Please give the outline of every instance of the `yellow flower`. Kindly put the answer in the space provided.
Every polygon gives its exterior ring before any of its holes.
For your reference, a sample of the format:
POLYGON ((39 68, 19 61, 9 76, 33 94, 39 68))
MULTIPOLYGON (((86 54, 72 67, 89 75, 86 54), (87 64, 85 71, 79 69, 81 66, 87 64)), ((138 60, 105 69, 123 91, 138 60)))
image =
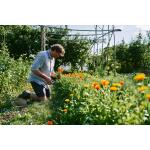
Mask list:
POLYGON ((69 99, 65 99, 65 102, 70 102, 70 100, 69 99))
POLYGON ((146 86, 140 86, 142 87, 138 87, 138 90, 139 92, 143 92, 149 88, 146 86))
POLYGON ((134 78, 134 80, 139 81, 143 81, 145 78, 145 74, 144 73, 141 73, 137 74, 134 78))
POLYGON ((70 94, 70 98, 71 97, 75 94, 70 94))
POLYGON ((146 94, 146 98, 150 101, 150 94, 146 94))
POLYGON ((122 85, 119 83, 113 83, 112 86, 115 87, 120 87, 122 85))
POLYGON ((110 90, 113 91, 117 91, 118 90, 117 87, 112 86, 111 88, 110 86, 110 90))
POLYGON ((88 88, 90 86, 88 84, 84 84, 84 88, 88 88))

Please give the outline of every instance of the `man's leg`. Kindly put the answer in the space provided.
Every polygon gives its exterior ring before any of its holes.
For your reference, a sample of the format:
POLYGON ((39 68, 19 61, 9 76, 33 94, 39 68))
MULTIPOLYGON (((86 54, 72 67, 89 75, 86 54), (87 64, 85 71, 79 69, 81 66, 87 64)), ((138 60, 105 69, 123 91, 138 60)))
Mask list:
POLYGON ((51 92, 50 89, 46 88, 45 91, 46 89, 46 95, 47 99, 48 99, 52 98, 49 96, 51 96, 51 92))
POLYGON ((46 90, 44 86, 42 85, 40 85, 34 82, 31 82, 32 87, 35 93, 34 95, 34 93, 30 93, 30 99, 33 101, 43 101, 47 100, 46 94, 46 90))
POLYGON ((19 95, 18 94, 18 98, 29 99, 30 99, 30 91, 26 90, 24 91, 19 95))

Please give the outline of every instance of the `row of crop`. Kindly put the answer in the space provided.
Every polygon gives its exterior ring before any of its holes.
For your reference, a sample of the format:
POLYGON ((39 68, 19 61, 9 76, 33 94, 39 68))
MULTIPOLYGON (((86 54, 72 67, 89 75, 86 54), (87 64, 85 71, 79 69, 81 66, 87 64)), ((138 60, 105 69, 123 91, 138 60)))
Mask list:
POLYGON ((53 97, 53 111, 51 119, 56 124, 149 124, 150 104, 149 102, 150 98, 150 94, 149 96, 150 89, 148 85, 149 81, 149 78, 147 78, 141 74, 134 77, 132 76, 124 76, 110 77, 104 80, 105 79, 89 76, 91 75, 79 74, 67 74, 69 75, 64 75, 62 79, 58 82, 56 82, 53 88, 55 94, 53 97))

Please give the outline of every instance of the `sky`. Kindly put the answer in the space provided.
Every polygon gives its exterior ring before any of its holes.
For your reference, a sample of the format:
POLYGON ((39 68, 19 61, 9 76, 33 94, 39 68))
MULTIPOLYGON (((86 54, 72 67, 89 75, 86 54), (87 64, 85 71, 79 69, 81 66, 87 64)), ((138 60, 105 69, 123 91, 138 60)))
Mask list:
MULTIPOLYGON (((137 34, 141 32, 144 36, 146 35, 146 31, 149 30, 150 30, 150 24, 149 26, 147 25, 116 25, 115 28, 123 30, 120 32, 116 32, 115 36, 116 38, 116 43, 120 43, 122 40, 123 38, 127 44, 128 43, 133 39, 135 39, 137 34)), ((94 24, 93 26, 91 25, 69 25, 68 28, 79 29, 94 29, 94 24)), ((107 29, 107 25, 106 26, 105 24, 104 29, 107 29)), ((81 34, 86 33, 84 32, 78 32, 81 34)), ((101 27, 101 26, 102 25, 98 26, 101 27)))
POLYGON ((146 26, 146 25, 144 26, 140 25, 142 26, 138 25, 126 25, 122 26, 116 26, 116 28, 119 28, 123 30, 119 33, 116 33, 116 42, 120 43, 119 42, 124 38, 125 42, 129 43, 132 39, 135 39, 138 34, 138 33, 142 33, 143 36, 146 36, 146 31, 150 30, 150 26, 146 26))
MULTIPOLYGON (((121 31, 119 32, 115 32, 115 43, 117 44, 121 43, 124 38, 125 43, 129 43, 133 40, 137 38, 135 37, 140 33, 142 33, 143 37, 147 36, 146 35, 146 33, 149 29, 150 31, 150 24, 149 26, 147 25, 115 25, 116 30, 117 29, 121 29, 121 31)), ((93 25, 68 25, 68 28, 74 29, 93 30, 94 30, 95 26, 93 25)), ((100 52, 102 48, 102 44, 100 42, 98 45, 98 49, 96 45, 92 47, 92 52, 97 53, 97 48, 99 52, 100 49, 100 52)), ((81 31, 77 33, 81 34, 93 34, 96 32, 91 32, 90 32, 81 31)), ((114 43, 114 40, 112 36, 110 43, 109 47, 110 45, 111 47, 114 43)), ((108 42, 108 36, 106 36, 106 44, 103 44, 103 48, 104 47, 106 47, 108 42)), ((104 27, 104 30, 107 30, 108 28, 108 27, 106 24, 104 27)), ((102 29, 102 25, 98 25, 98 29, 102 29)), ((72 32, 70 32, 74 34, 78 32, 74 31, 72 32)), ((110 29, 112 29, 112 25, 110 25, 110 29)), ((94 36, 91 37, 94 38, 94 36)), ((99 34, 101 33, 100 31, 99 34)))

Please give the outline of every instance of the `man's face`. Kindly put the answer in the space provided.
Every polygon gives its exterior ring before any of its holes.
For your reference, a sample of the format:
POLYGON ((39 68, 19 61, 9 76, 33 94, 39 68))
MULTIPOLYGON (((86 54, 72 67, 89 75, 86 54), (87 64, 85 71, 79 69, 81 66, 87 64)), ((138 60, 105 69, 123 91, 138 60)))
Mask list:
POLYGON ((53 52, 53 57, 56 59, 60 57, 61 57, 61 53, 55 50, 53 52))

